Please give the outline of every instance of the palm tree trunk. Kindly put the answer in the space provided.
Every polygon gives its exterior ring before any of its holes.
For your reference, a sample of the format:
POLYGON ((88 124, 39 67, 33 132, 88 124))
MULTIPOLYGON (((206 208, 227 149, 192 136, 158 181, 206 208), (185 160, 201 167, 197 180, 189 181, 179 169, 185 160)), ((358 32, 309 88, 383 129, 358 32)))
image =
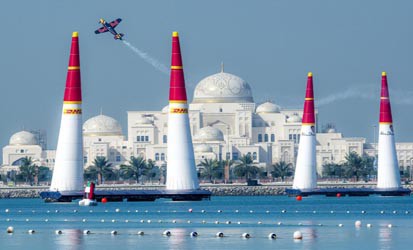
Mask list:
POLYGON ((102 174, 100 173, 98 173, 98 184, 102 184, 102 174))

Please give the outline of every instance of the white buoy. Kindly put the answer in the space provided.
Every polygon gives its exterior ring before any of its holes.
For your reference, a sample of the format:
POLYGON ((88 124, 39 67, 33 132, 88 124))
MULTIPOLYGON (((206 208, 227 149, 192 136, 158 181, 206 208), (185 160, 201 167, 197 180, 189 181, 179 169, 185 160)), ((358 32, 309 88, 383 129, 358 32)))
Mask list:
POLYGON ((205 210, 201 210, 201 213, 205 213, 205 210))
POLYGON ((215 224, 219 224, 219 221, 215 221, 215 224))
POLYGON ((237 223, 238 224, 240 224, 238 225, 242 224, 239 220, 237 223))
POLYGON ((239 210, 235 210, 235 213, 239 213, 239 210))
POLYGON ((56 229, 55 234, 59 235, 63 233, 61 230, 57 230, 56 229))
POLYGON ((282 222, 278 222, 277 225, 280 225, 278 226, 282 225, 282 222))
POLYGON ((386 212, 382 210, 382 211, 379 212, 382 214, 384 214, 386 212))
POLYGON ((27 217, 25 221, 28 222, 29 222, 29 219, 27 217))
POLYGON ((192 237, 197 237, 198 235, 198 233, 196 232, 191 232, 190 235, 192 237))
POLYGON ((263 223, 260 221, 258 221, 257 224, 261 225, 263 223))
POLYGON ((397 214, 397 211, 395 210, 394 209, 393 214, 397 214))
POLYGON ((175 225, 176 221, 177 220, 172 220, 172 224, 173 222, 175 225))
POLYGON ((409 211, 405 211, 405 214, 409 214, 409 211))
POLYGON ((7 228, 6 232, 10 234, 14 233, 14 228, 11 226, 7 227, 7 228))
POLYGON ((119 213, 121 211, 119 210, 121 209, 117 208, 116 207, 115 212, 119 213))
POLYGON ((250 234, 246 233, 244 233, 243 232, 242 237, 247 239, 251 237, 250 234))
POLYGON ((6 220, 7 222, 11 221, 11 219, 7 218, 6 220))
POLYGON ((163 221, 162 220, 158 220, 158 223, 163 223, 163 221))
POLYGON ((167 230, 163 232, 163 235, 166 236, 171 236, 171 232, 168 230, 167 230))
POLYGON ((136 213, 140 212, 138 211, 140 210, 135 210, 136 213))
POLYGON ((191 224, 191 220, 188 220, 187 223, 190 224, 191 224))
POLYGON ((55 213, 59 213, 59 210, 55 210, 55 213))
POLYGON ((137 235, 139 235, 143 236, 144 234, 144 232, 143 231, 139 231, 138 230, 137 235))
POLYGON ((45 218, 45 222, 48 222, 50 220, 46 219, 45 218))
POLYGON ((303 225, 300 221, 300 223, 298 223, 298 226, 302 226, 303 225))
POLYGON ((50 213, 50 209, 49 211, 48 209, 46 213, 50 213))
POLYGON ((315 210, 313 212, 314 214, 317 213, 315 210))
MULTIPOLYGON (((145 210, 145 213, 148 213, 148 210, 145 210)), ((175 210, 175 212, 176 212, 176 211, 175 210)))
POLYGON ((393 227, 392 224, 388 224, 387 226, 388 228, 392 228, 393 227))
POLYGON ((371 228, 373 226, 369 223, 367 224, 366 225, 367 228, 371 228))
POLYGON ((148 222, 150 225, 151 221, 152 220, 147 220, 147 224, 148 222))
POLYGON ((277 237, 275 233, 270 233, 268 236, 269 239, 276 239, 276 237, 277 237))
POLYGON ((111 232, 112 235, 117 235, 119 233, 115 230, 114 230, 112 231, 111 232))
POLYGON ((347 210, 346 213, 349 214, 351 212, 347 210))
POLYGON ((226 221, 226 224, 231 224, 231 221, 226 221))
POLYGON ((86 222, 87 220, 86 219, 82 219, 82 222, 86 222))
POLYGON ((114 219, 112 219, 111 222, 114 223, 117 221, 114 219))
POLYGON ((222 213, 222 210, 219 210, 216 212, 221 213, 222 213))
POLYGON ((358 221, 355 221, 355 227, 361 227, 362 224, 360 220, 356 220, 358 221))
POLYGON ((224 234, 222 232, 218 232, 215 234, 217 235, 215 236, 220 238, 224 237, 224 234))
POLYGON ((192 213, 193 211, 193 209, 191 208, 187 210, 189 211, 188 212, 192 213))
POLYGON ((203 219, 202 224, 206 224, 206 221, 204 220, 203 219))
POLYGON ((319 223, 318 226, 323 226, 323 224, 319 223))
POLYGON ((335 212, 332 210, 329 212, 332 214, 335 212))
POLYGON ((83 234, 86 235, 90 234, 90 231, 89 230, 85 230, 84 229, 83 234))
POLYGON ((5 213, 9 213, 10 210, 9 209, 5 209, 5 213))
POLYGON ((125 220, 125 223, 128 223, 129 221, 130 220, 125 220))
POLYGON ((75 213, 79 212, 75 209, 75 210, 72 211, 75 213))
POLYGON ((106 210, 105 209, 105 213, 108 213, 110 211, 106 210))
POLYGON ((360 212, 363 214, 365 214, 367 212, 363 210, 363 211, 360 212))
POLYGON ((142 223, 146 222, 142 219, 142 220, 139 221, 142 223))
POLYGON ((252 213, 255 211, 251 210, 248 212, 252 213))
POLYGON ((267 210, 266 212, 267 214, 271 212, 267 210))
POLYGON ((102 224, 104 222, 106 221, 103 219, 101 219, 102 224))
POLYGON ((299 231, 295 231, 293 235, 293 238, 297 240, 301 240, 303 237, 302 233, 299 231))
POLYGON ((343 224, 339 223, 341 224, 338 224, 338 227, 343 227, 343 224))
POLYGON ((288 212, 285 210, 280 211, 283 213, 284 213, 288 212))
POLYGON ((36 231, 31 229, 29 230, 28 231, 29 234, 34 234, 35 232, 36 231))

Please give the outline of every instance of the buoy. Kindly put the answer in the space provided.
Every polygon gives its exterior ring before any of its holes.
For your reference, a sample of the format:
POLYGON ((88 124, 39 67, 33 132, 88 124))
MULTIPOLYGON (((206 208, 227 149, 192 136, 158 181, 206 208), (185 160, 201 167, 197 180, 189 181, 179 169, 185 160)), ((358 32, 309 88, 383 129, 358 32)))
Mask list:
POLYGON ((117 235, 119 233, 115 230, 114 230, 112 231, 111 232, 112 235, 117 235))
POLYGON ((219 210, 216 212, 221 213, 222 213, 222 210, 219 210))
POLYGON ((45 222, 48 222, 50 220, 46 219, 45 218, 45 222))
POLYGON ((82 222, 86 222, 88 220, 84 219, 83 218, 82 222))
POLYGON ((29 219, 28 218, 24 221, 29 222, 29 219))
POLYGON ((14 228, 11 226, 7 227, 7 228, 6 232, 10 234, 14 233, 14 228))
POLYGON ((48 209, 46 213, 50 213, 50 209, 49 211, 48 209))
POLYGON ((242 224, 239 220, 237 223, 238 224, 240 224, 238 225, 242 224))
POLYGON ((104 220, 103 218, 101 221, 102 223, 106 221, 104 220))
POLYGON ((281 225, 282 225, 282 222, 279 222, 276 224, 281 225))
POLYGON ((280 212, 285 213, 286 213, 286 210, 283 210, 280 212))
POLYGON ((342 197, 341 196, 341 193, 337 193, 336 196, 338 198, 342 197))
POLYGON ((55 234, 59 235, 63 233, 62 232, 61 230, 57 230, 56 229, 55 234))
POLYGON ((172 220, 172 224, 173 222, 175 225, 176 221, 177 220, 172 220))
POLYGON ((259 224, 259 225, 263 223, 260 221, 259 220, 257 224, 259 224))
POLYGON ((367 229, 368 228, 371 228, 373 226, 370 224, 366 224, 367 229))
POLYGON ((315 214, 316 212, 314 209, 313 213, 315 214))
POLYGON ((231 224, 231 221, 226 221, 226 224, 231 224))
POLYGON ((137 235, 142 235, 140 236, 144 235, 144 232, 143 231, 139 231, 138 230, 137 235))
POLYGON ((190 224, 191 224, 191 220, 188 220, 187 223, 190 224))
POLYGON ((235 213, 239 213, 239 210, 235 210, 235 213))
POLYGON ((84 229, 83 234, 86 235, 90 234, 90 231, 89 230, 85 230, 84 229))
POLYGON ((55 213, 59 213, 59 210, 55 210, 55 213))
POLYGON ((362 209, 361 213, 364 214, 367 212, 363 210, 362 209))
POLYGON ((139 221, 142 223, 146 222, 142 219, 142 220, 139 221))
POLYGON ((388 228, 392 228, 392 224, 388 224, 387 226, 388 228))
POLYGON ((255 211, 251 210, 248 212, 252 213, 255 211))
POLYGON ((204 220, 203 219, 202 224, 206 224, 206 221, 204 220))
POLYGON ((343 224, 338 224, 338 227, 343 227, 343 224))
POLYGON ((302 196, 301 195, 297 195, 296 198, 297 201, 301 201, 302 200, 302 196))
POLYGON ((192 213, 193 211, 193 209, 191 208, 187 210, 189 211, 188 212, 192 213))
POLYGON ((205 210, 201 210, 201 213, 205 213, 205 210))
POLYGON ((267 210, 266 212, 267 214, 271 212, 267 210))
POLYGON ((405 214, 409 214, 409 211, 405 211, 405 214))
POLYGON ((347 210, 346 213, 349 214, 351 212, 347 210))
POLYGON ((167 230, 163 232, 163 235, 166 236, 171 236, 171 232, 167 230))
POLYGON ((130 220, 125 220, 125 223, 128 223, 129 221, 130 220))
POLYGON ((318 226, 323 226, 323 224, 319 223, 318 226))
POLYGON ((361 227, 362 224, 360 220, 357 220, 355 223, 355 227, 361 227))
POLYGON ((12 220, 9 218, 6 219, 7 223, 8 222, 12 220))
POLYGON ((110 211, 106 210, 103 212, 107 213, 110 211))
POLYGON ((31 229, 29 230, 28 231, 29 234, 34 234, 35 232, 36 231, 31 229))
POLYGON ((120 210, 121 209, 117 208, 116 207, 115 212, 119 213, 117 212, 120 212, 120 210))
POLYGON ((192 237, 197 237, 198 235, 198 233, 196 232, 191 232, 190 235, 192 237))
POLYGON ((335 213, 333 212, 335 211, 330 211, 331 214, 335 213))
POLYGON ((117 221, 113 219, 112 218, 112 223, 115 223, 117 221))
POLYGON ((243 238, 247 238, 247 239, 251 237, 250 234, 246 233, 243 233, 242 236, 243 238))
POLYGON ((301 240, 303 237, 302 233, 299 231, 295 231, 293 235, 293 238, 297 240, 301 240))
POLYGON ((300 226, 304 225, 300 222, 300 223, 297 224, 300 226))
POLYGON ((382 214, 384 214, 386 212, 382 210, 382 211, 379 212, 382 214))
POLYGON ((215 236, 220 238, 224 237, 224 234, 222 232, 218 232, 215 234, 217 235, 215 236))
POLYGON ((72 211, 75 213, 79 212, 75 209, 75 210, 72 211))
POLYGON ((162 223, 163 221, 162 220, 158 220, 158 223, 162 223))
POLYGON ((215 221, 215 224, 219 224, 219 221, 215 221))
POLYGON ((107 202, 107 198, 105 197, 104 196, 101 200, 102 203, 106 203, 107 202))
POLYGON ((397 214, 397 211, 395 210, 394 209, 393 214, 397 214))
POLYGON ((89 210, 90 213, 93 213, 93 210, 89 210))
POLYGON ((135 210, 136 213, 140 212, 138 211, 140 210, 135 210))
POLYGON ((150 225, 151 221, 152 220, 147 220, 147 224, 148 222, 150 225))
POLYGON ((277 237, 275 233, 270 233, 268 236, 269 239, 276 239, 276 237, 277 237))

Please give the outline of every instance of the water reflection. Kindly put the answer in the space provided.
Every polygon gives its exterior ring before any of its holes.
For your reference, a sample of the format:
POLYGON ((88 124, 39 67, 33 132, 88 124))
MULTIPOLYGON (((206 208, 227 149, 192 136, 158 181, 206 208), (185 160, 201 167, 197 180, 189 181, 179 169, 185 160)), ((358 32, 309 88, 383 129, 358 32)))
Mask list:
POLYGON ((82 247, 83 241, 83 233, 81 230, 75 229, 65 229, 67 230, 63 230, 63 234, 61 235, 56 235, 56 244, 58 247, 58 249, 68 249, 70 246, 70 249, 74 250, 83 249, 82 247))
POLYGON ((378 239, 379 245, 379 249, 391 249, 392 243, 392 231, 390 228, 384 227, 383 228, 383 224, 379 229, 379 234, 378 239))

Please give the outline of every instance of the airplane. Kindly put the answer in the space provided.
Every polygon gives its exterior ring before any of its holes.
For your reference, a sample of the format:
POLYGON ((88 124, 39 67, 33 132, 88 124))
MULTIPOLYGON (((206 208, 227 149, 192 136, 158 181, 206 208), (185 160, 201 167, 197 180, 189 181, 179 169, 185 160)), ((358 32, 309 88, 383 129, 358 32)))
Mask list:
POLYGON ((121 33, 117 33, 114 28, 123 20, 120 18, 119 18, 109 23, 108 23, 103 19, 101 18, 99 21, 100 25, 101 23, 103 27, 102 27, 95 31, 95 35, 96 34, 104 33, 108 31, 112 34, 114 35, 114 39, 117 40, 122 40, 122 37, 125 35, 121 33))

